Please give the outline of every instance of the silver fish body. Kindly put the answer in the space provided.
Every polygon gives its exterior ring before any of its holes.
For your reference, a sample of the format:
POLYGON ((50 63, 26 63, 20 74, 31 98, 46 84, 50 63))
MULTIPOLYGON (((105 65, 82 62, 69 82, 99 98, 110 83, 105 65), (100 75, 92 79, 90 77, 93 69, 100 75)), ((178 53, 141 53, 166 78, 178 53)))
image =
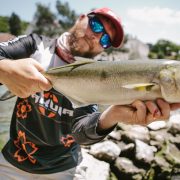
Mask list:
POLYGON ((54 88, 55 89, 64 95, 77 105, 99 104, 104 105, 117 105, 128 104, 132 103, 135 99, 144 100, 153 100, 157 98, 163 98, 169 102, 180 102, 180 62, 176 61, 168 60, 137 60, 115 61, 96 61, 85 60, 79 61, 69 65, 48 70, 44 75, 51 81, 54 88))

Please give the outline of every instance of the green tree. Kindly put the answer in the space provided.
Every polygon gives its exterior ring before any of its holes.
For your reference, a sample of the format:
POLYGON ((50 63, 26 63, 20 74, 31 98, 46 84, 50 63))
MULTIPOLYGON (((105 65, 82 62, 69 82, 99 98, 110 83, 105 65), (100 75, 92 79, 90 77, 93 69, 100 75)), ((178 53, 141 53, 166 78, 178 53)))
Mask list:
POLYGON ((9 23, 10 33, 16 36, 20 35, 22 30, 21 27, 21 21, 19 17, 19 16, 14 13, 12 13, 9 19, 9 23))
POLYGON ((22 32, 23 34, 26 30, 29 24, 29 22, 23 21, 21 21, 21 26, 22 32))
POLYGON ((150 47, 150 52, 149 57, 151 58, 155 57, 156 58, 162 59, 160 58, 173 59, 177 60, 179 59, 178 55, 180 51, 180 46, 170 41, 161 39, 162 40, 156 41, 158 42, 150 47))
POLYGON ((9 22, 9 17, 0 16, 0 32, 5 32, 3 33, 8 32, 9 32, 9 24, 8 20, 9 22))
POLYGON ((58 26, 55 22, 56 18, 55 14, 51 12, 50 8, 48 7, 50 6, 43 5, 39 3, 37 5, 37 9, 35 15, 35 25, 33 33, 34 32, 40 34, 46 35, 51 37, 55 35, 57 26, 58 26))
POLYGON ((57 0, 56 3, 56 8, 58 12, 58 16, 59 22, 62 28, 62 31, 66 31, 73 26, 78 16, 74 10, 71 10, 70 6, 69 6, 68 2, 63 3, 59 0, 57 0))
POLYGON ((37 9, 36 11, 34 20, 35 22, 33 26, 33 32, 51 37, 55 37, 62 33, 66 31, 71 27, 72 27, 77 18, 77 15, 74 10, 71 10, 68 3, 67 2, 63 3, 59 0, 57 0, 56 3, 56 5, 57 13, 52 12, 50 9, 49 5, 43 5, 39 3, 37 5, 37 9))

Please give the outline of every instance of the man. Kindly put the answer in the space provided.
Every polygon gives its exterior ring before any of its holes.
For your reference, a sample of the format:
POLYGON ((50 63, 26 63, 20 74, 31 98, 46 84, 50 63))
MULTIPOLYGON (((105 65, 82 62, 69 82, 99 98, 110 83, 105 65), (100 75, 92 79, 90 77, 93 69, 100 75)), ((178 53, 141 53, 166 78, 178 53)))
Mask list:
POLYGON ((0 163, 0 175, 6 179, 52 179, 69 180, 74 178, 75 168, 81 161, 80 144, 89 145, 101 141, 106 135, 112 131, 118 122, 122 122, 134 124, 147 124, 159 118, 164 119, 168 119, 170 110, 178 108, 180 104, 170 104, 159 98, 156 103, 151 101, 143 102, 137 100, 130 106, 111 106, 102 113, 97 112, 97 105, 91 105, 84 107, 73 109, 71 102, 61 94, 53 89, 50 83, 41 73, 51 67, 60 66, 65 64, 74 62, 74 56, 93 57, 105 49, 111 46, 118 47, 122 44, 123 38, 123 30, 119 19, 109 8, 101 8, 93 11, 85 15, 81 15, 71 30, 63 34, 57 39, 53 40, 45 37, 34 34, 28 36, 20 37, 11 41, 0 44, 0 82, 8 87, 18 98, 14 110, 11 123, 10 134, 10 139, 2 151, 0 163))

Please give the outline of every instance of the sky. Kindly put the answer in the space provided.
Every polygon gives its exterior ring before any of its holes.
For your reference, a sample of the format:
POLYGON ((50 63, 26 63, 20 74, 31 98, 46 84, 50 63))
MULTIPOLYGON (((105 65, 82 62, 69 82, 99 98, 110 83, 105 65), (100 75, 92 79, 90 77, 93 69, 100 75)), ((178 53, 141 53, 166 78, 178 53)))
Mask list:
MULTIPOLYGON (((164 39, 172 41, 180 45, 180 0, 149 0, 151 1, 143 0, 83 0, 61 0, 61 2, 68 2, 71 8, 71 9, 75 10, 78 14, 85 13, 89 11, 93 8, 108 7, 112 9, 116 13, 120 16, 125 32, 133 36, 146 43, 156 43, 160 39, 164 39)), ((56 12, 55 5, 57 0, 0 0, 0 16, 10 16, 13 11, 18 15, 19 15, 21 19, 29 22, 33 20, 33 16, 36 10, 36 3, 40 2, 41 3, 50 7, 53 12, 56 12)))

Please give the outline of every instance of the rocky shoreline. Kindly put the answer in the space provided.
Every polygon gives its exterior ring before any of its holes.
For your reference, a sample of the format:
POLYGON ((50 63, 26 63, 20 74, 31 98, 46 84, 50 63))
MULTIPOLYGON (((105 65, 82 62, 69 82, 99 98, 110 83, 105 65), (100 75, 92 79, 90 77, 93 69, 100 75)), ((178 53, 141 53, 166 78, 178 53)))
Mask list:
POLYGON ((176 111, 171 114, 170 118, 167 122, 161 121, 152 123, 146 127, 141 126, 137 125, 131 125, 119 124, 113 132, 107 136, 105 140, 96 144, 89 146, 83 147, 84 160, 87 156, 91 156, 91 160, 84 164, 88 173, 86 174, 87 180, 120 180, 118 179, 127 180, 169 180, 179 180, 180 178, 180 112, 176 111), (101 163, 101 165, 97 163, 98 159, 101 163))

